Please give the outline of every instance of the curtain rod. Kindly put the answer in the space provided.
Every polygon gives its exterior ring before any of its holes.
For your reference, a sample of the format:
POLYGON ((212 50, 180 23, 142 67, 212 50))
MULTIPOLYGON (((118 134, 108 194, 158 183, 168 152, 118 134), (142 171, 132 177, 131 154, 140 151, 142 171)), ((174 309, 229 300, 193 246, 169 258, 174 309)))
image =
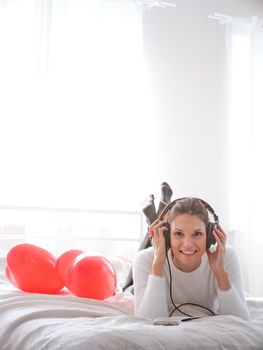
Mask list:
POLYGON ((172 2, 159 0, 136 0, 136 3, 140 5, 145 6, 149 9, 153 8, 154 7, 166 8, 167 7, 174 7, 175 9, 176 5, 172 2))
POLYGON ((125 2, 130 1, 134 2, 138 5, 143 7, 143 8, 147 7, 146 8, 150 9, 154 7, 164 8, 168 7, 172 7, 175 8, 176 6, 177 5, 173 2, 174 0, 167 1, 159 0, 110 0, 108 1, 117 2, 125 2))
POLYGON ((258 21, 257 16, 253 16, 250 18, 242 17, 238 17, 227 15, 222 14, 218 13, 216 13, 207 16, 211 19, 215 19, 219 21, 220 25, 224 25, 226 23, 249 23, 247 24, 255 23, 260 24, 258 25, 263 26, 263 21, 258 21))

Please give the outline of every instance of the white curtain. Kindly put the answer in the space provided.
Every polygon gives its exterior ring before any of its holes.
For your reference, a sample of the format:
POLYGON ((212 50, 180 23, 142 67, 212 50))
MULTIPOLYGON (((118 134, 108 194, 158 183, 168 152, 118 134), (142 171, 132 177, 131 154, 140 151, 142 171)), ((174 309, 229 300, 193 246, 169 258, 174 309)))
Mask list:
POLYGON ((90 247, 92 242, 84 243, 87 237, 100 240, 92 247, 108 254, 120 253, 131 257, 136 250, 142 233, 142 221, 140 215, 141 202, 157 182, 156 175, 147 171, 154 161, 155 143, 148 144, 149 134, 154 141, 155 133, 151 112, 150 92, 146 67, 143 57, 141 16, 141 8, 136 1, 83 0, 0 0, 0 215, 0 254, 4 253, 14 243, 25 239, 51 249, 76 248, 90 247), (63 236, 70 237, 70 241, 62 240, 63 236), (91 210, 103 212, 99 216, 91 210), (122 239, 127 241, 120 245, 122 239))
MULTIPOLYGON (((0 94, 1 98, 0 111, 0 153, 1 172, 0 177, 0 205, 35 205, 61 207, 128 209, 138 209, 149 182, 147 169, 154 159, 153 145, 150 152, 145 141, 148 135, 154 135, 151 117, 150 92, 147 75, 143 59, 141 17, 140 9, 135 1, 83 0, 9 0, 0 2, 0 94)), ((156 182, 155 175, 151 174, 152 185, 156 182)))
POLYGON ((226 21, 226 28, 228 43, 229 89, 229 171, 230 221, 231 237, 239 252, 246 290, 256 296, 263 296, 263 280, 261 267, 263 263, 262 247, 263 243, 263 231, 261 221, 263 209, 263 136, 263 101, 262 94, 263 72, 263 30, 262 23, 255 16, 250 20, 235 20, 231 19, 226 21))

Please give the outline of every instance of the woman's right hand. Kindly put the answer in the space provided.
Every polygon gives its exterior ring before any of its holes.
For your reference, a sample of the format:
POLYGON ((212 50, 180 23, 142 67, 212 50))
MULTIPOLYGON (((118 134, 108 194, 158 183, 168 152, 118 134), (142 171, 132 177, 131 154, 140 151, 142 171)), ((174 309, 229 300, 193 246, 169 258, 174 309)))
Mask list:
POLYGON ((166 247, 164 233, 167 229, 164 222, 160 222, 158 218, 151 224, 149 228, 149 232, 151 233, 152 238, 152 242, 154 250, 154 258, 152 268, 152 274, 159 276, 163 276, 163 269, 166 258, 166 247))

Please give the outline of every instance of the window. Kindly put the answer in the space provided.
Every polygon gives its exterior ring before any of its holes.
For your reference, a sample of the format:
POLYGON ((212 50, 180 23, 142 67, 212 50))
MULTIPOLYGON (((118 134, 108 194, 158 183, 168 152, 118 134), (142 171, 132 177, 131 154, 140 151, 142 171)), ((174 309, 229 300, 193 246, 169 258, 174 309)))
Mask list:
MULTIPOLYGON (((129 240, 133 248, 126 242, 114 249, 106 242, 106 248, 115 253, 130 254, 135 251, 143 230, 139 209, 145 186, 149 182, 147 169, 152 157, 145 148, 145 135, 153 134, 150 109, 150 91, 147 80, 147 73, 143 60, 140 10, 134 1, 74 0, 35 1, 31 0, 13 0, 0 3, 0 91, 2 98, 0 109, 0 161, 2 170, 0 176, 0 202, 1 208, 0 233, 5 239, 2 248, 5 252, 12 242, 27 238, 48 246, 54 241, 54 248, 63 246, 70 248, 74 239, 74 244, 82 246, 84 237, 98 237, 129 240)), ((152 173, 150 182, 156 181, 152 173)))

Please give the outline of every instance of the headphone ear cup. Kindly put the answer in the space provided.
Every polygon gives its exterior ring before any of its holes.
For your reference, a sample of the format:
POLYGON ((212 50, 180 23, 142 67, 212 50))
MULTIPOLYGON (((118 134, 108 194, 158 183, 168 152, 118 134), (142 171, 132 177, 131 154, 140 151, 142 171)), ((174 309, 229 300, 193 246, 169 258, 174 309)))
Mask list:
POLYGON ((206 238, 206 248, 209 249, 212 244, 213 246, 216 242, 216 240, 213 234, 214 226, 215 228, 215 223, 209 222, 206 229, 206 233, 207 237, 206 238))
POLYGON ((170 233, 170 225, 167 221, 165 225, 167 229, 164 233, 164 235, 166 246, 166 250, 169 250, 171 248, 170 233))

